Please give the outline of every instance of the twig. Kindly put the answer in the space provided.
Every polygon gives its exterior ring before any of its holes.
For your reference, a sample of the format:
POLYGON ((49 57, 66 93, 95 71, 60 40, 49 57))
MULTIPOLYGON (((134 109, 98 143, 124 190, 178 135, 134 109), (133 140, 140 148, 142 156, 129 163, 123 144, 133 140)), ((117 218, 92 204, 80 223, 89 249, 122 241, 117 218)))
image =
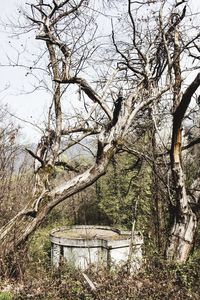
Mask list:
POLYGON ((89 286, 92 291, 95 291, 96 290, 96 286, 95 285, 86 274, 82 272, 82 274, 85 280, 89 286))

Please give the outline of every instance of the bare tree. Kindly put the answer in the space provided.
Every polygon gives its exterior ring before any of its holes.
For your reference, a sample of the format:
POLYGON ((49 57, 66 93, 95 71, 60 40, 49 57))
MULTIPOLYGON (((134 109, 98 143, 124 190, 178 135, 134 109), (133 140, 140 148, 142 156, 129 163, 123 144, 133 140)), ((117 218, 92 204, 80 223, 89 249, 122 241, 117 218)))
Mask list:
MULTIPOLYGON (((168 4, 162 1, 149 1, 145 2, 131 1, 119 1, 118 5, 122 10, 121 15, 113 15, 109 34, 106 30, 102 35, 102 22, 108 22, 109 14, 94 1, 79 0, 47 1, 31 1, 26 17, 31 24, 29 29, 37 30, 36 38, 45 48, 44 52, 46 59, 41 56, 46 64, 45 70, 49 77, 45 84, 52 94, 52 104, 49 108, 49 113, 45 133, 41 139, 35 152, 26 149, 35 158, 35 186, 32 197, 28 205, 0 230, 1 252, 2 257, 8 254, 26 241, 29 236, 42 222, 50 211, 57 205, 71 196, 91 185, 101 176, 105 173, 108 165, 113 156, 126 145, 126 139, 137 127, 141 117, 149 107, 158 105, 162 101, 171 98, 174 102, 178 125, 174 123, 173 149, 177 139, 176 129, 180 127, 183 116, 180 94, 182 81, 179 76, 180 70, 178 63, 183 54, 187 54, 200 35, 195 35, 187 40, 181 40, 178 46, 177 37, 177 32, 181 32, 181 24, 186 15, 186 5, 176 13, 177 3, 168 4), (88 141, 88 137, 93 137, 97 149, 93 150, 91 146, 87 147, 93 153, 93 160, 88 167, 78 167, 62 159, 62 154, 75 145, 88 141), (64 115, 66 104, 72 96, 74 102, 78 104, 74 114, 70 118, 64 115), (63 168, 63 179, 61 183, 56 182, 57 168, 63 168), (80 101, 77 102, 77 94, 80 101), (65 173, 71 176, 65 177, 65 173)), ((194 82, 186 91, 182 98, 192 97, 194 90, 194 82)), ((199 85, 198 76, 195 82, 196 89, 199 85)), ((173 175, 178 172, 173 168, 173 175)), ((180 198, 177 194, 177 201, 180 202, 180 198)), ((172 256, 178 260, 177 255, 172 256)))
POLYGON ((21 145, 19 144, 20 128, 16 125, 14 123, 8 112, 7 107, 2 105, 0 108, 0 119, 1 117, 0 126, 0 201, 0 210, 1 216, 0 225, 2 226, 8 222, 10 218, 20 211, 24 206, 28 197, 31 193, 32 186, 30 183, 33 176, 33 172, 30 168, 31 163, 30 158, 21 145))

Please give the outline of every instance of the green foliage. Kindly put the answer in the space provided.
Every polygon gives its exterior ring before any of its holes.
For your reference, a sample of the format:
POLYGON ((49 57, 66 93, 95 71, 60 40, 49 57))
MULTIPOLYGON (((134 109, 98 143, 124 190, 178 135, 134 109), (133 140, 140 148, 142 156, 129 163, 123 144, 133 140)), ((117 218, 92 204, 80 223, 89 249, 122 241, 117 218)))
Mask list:
POLYGON ((49 232, 50 232, 49 228, 42 228, 36 232, 30 241, 29 246, 29 255, 31 259, 32 262, 34 262, 34 264, 41 263, 45 266, 46 265, 50 264, 50 256, 51 246, 49 238, 49 232))
POLYGON ((0 292, 0 300, 12 300, 13 298, 10 292, 0 292))
POLYGON ((63 213, 63 209, 59 208, 54 209, 48 217, 45 224, 41 228, 36 231, 32 237, 29 242, 29 249, 28 251, 30 259, 32 263, 32 265, 35 265, 39 263, 40 266, 49 268, 50 263, 51 249, 51 245, 49 237, 50 231, 57 227, 67 226, 71 224, 66 218, 65 214, 63 213))
POLYGON ((198 178, 199 167, 198 164, 194 158, 194 157, 190 155, 192 154, 188 154, 187 158, 184 161, 184 168, 186 180, 187 187, 190 188, 193 182, 196 178, 198 178))
POLYGON ((151 210, 151 199, 150 184, 151 186, 150 169, 139 161, 137 161, 133 155, 124 154, 118 156, 116 160, 113 160, 108 169, 107 174, 98 181, 99 189, 99 206, 104 213, 109 217, 113 225, 127 228, 131 228, 133 220, 136 218, 136 228, 139 230, 144 230, 148 227, 146 218, 151 210))

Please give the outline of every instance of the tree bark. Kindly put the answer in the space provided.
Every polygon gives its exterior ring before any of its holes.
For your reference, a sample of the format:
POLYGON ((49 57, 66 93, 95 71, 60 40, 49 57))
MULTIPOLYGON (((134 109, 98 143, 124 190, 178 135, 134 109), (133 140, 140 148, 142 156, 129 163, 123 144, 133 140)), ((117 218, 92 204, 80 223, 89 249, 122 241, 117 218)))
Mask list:
POLYGON ((197 218, 195 214, 192 210, 190 206, 189 197, 187 194, 185 184, 185 178, 182 167, 181 158, 181 149, 180 151, 181 142, 177 141, 181 138, 181 132, 179 130, 176 142, 172 150, 172 172, 174 184, 176 201, 174 223, 172 227, 171 232, 170 242, 167 251, 167 255, 168 259, 173 260, 180 262, 185 262, 188 258, 194 243, 194 239, 197 226, 197 218))
POLYGON ((0 260, 5 258, 9 254, 17 250, 19 246, 27 240, 31 233, 33 233, 40 225, 44 220, 50 211, 57 205, 71 196, 79 192, 87 187, 91 185, 100 177, 106 172, 106 169, 110 160, 113 156, 115 152, 114 146, 111 144, 106 146, 106 150, 105 148, 104 151, 100 161, 99 161, 86 171, 70 180, 68 182, 56 187, 51 192, 46 192, 44 196, 40 201, 37 211, 36 212, 33 208, 37 199, 33 198, 24 210, 19 213, 7 224, 0 230, 0 260))
POLYGON ((177 106, 174 113, 173 120, 173 127, 171 149, 171 163, 172 175, 174 187, 176 201, 176 205, 174 208, 174 223, 172 227, 168 247, 166 252, 168 259, 173 260, 180 262, 184 262, 187 260, 192 248, 193 248, 195 234, 197 227, 197 218, 190 205, 190 198, 186 191, 185 178, 182 163, 181 151, 182 137, 182 121, 184 117, 186 111, 190 103, 192 97, 195 92, 200 84, 200 72, 186 90, 182 97, 180 102, 177 106))

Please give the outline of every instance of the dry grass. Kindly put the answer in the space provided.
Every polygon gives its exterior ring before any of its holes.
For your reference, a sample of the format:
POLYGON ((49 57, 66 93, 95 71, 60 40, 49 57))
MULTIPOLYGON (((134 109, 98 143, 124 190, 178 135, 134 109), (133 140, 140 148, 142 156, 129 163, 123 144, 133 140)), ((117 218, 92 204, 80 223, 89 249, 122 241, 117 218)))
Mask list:
POLYGON ((173 264, 168 264, 162 260, 156 259, 146 264, 145 268, 141 272, 136 275, 129 276, 124 268, 114 272, 109 272, 103 269, 96 271, 91 268, 86 273, 95 286, 96 290, 91 290, 90 286, 85 279, 81 271, 73 269, 66 264, 58 269, 51 269, 48 264, 43 262, 37 264, 32 261, 27 262, 27 267, 22 277, 17 280, 9 280, 1 282, 1 289, 12 294, 12 299, 19 300, 32 299, 37 300, 41 299, 46 300, 59 300, 63 299, 70 300, 136 300, 142 299, 147 300, 162 299, 184 300, 191 299, 196 300, 200 298, 199 276, 200 272, 198 264, 199 260, 194 261, 182 266, 173 264))

